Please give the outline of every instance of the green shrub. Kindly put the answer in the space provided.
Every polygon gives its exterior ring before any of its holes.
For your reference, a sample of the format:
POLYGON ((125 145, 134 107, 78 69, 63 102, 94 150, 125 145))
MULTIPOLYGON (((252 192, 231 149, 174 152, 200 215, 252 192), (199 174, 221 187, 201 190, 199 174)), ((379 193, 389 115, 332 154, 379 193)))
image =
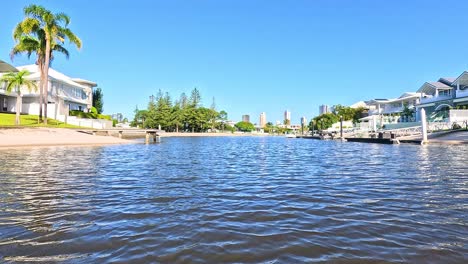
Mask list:
POLYGON ((92 111, 88 113, 77 110, 71 110, 69 113, 70 116, 75 116, 79 118, 96 119, 100 119, 111 120, 111 116, 110 115, 106 115, 98 114, 97 111, 95 111, 93 113, 93 108, 96 110, 94 107, 90 110, 92 111))
POLYGON ((109 120, 109 121, 112 120, 111 116, 109 115, 98 114, 98 117, 96 118, 100 119, 109 120))
POLYGON ((94 114, 98 114, 98 112, 96 108, 95 107, 91 107, 90 113, 94 114))

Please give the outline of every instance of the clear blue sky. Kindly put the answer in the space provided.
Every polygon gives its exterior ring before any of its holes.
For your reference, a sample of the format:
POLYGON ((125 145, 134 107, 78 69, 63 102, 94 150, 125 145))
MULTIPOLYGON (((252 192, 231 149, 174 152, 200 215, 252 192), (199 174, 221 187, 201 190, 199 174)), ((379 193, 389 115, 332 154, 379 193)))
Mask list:
MULTIPOLYGON (((70 61, 60 56, 54 62, 53 67, 67 75, 96 81, 104 92, 104 108, 106 113, 122 112, 127 117, 132 118, 135 105, 146 108, 148 96, 162 89, 177 98, 183 90, 188 93, 195 86, 201 90, 204 106, 210 106, 212 97, 216 98, 217 108, 227 110, 230 119, 240 120, 242 114, 250 114, 252 121, 257 122, 260 112, 266 111, 268 121, 282 120, 284 109, 290 109, 293 123, 298 123, 300 116, 312 117, 316 115, 320 104, 351 104, 357 101, 375 98, 397 97, 405 91, 415 91, 426 81, 431 81, 443 76, 456 76, 468 68, 468 29, 467 25, 468 1, 427 1, 387 0, 350 1, 319 0, 289 1, 258 0, 142 1, 137 0, 129 1, 104 0, 56 1, 50 0, 34 2, 54 11, 66 12, 73 19, 70 27, 83 41, 82 51, 72 51, 70 61)), ((14 0, 3 2, 0 23, 0 59, 9 61, 9 52, 13 44, 11 36, 12 29, 23 17, 22 8, 34 1, 14 0)), ((16 66, 34 62, 18 56, 12 63, 16 66)))

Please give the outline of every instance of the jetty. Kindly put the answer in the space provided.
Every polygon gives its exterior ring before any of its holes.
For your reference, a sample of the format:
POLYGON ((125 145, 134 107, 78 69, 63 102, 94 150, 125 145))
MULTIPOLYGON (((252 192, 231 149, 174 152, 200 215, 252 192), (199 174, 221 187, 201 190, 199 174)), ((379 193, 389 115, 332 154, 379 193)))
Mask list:
POLYGON ((154 129, 141 129, 121 128, 113 128, 109 129, 82 129, 76 130, 79 132, 94 135, 112 136, 117 135, 121 140, 125 134, 134 136, 137 135, 145 135, 145 143, 148 144, 152 141, 152 142, 157 143, 161 143, 161 134, 166 132, 164 130, 154 129))

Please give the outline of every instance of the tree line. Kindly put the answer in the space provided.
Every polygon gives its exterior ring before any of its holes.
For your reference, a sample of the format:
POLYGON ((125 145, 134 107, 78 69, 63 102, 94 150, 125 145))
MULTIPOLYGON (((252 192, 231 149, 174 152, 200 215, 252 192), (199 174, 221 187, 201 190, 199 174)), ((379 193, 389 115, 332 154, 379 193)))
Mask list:
POLYGON ((362 107, 353 108, 351 107, 341 105, 337 105, 333 106, 333 111, 330 113, 325 113, 315 117, 310 121, 309 126, 309 130, 324 130, 330 128, 335 123, 339 122, 341 116, 344 121, 348 121, 352 120, 354 123, 358 123, 360 118, 364 117, 364 113, 368 110, 366 108, 362 107))
POLYGON ((233 131, 232 127, 226 124, 228 116, 226 110, 217 111, 214 97, 211 107, 207 108, 202 105, 200 91, 195 87, 188 96, 183 92, 177 100, 173 101, 169 93, 159 90, 156 96, 151 95, 147 108, 141 110, 136 107, 134 119, 131 123, 132 127, 153 128, 160 128, 169 132, 177 132, 181 131, 188 132, 202 132, 218 130, 226 130, 233 131))

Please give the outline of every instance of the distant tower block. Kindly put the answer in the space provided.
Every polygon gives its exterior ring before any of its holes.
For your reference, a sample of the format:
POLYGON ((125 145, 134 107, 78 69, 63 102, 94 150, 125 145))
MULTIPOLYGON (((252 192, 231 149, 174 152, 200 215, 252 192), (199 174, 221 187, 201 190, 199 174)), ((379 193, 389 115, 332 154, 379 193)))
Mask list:
POLYGON ((265 127, 267 122, 266 119, 266 113, 264 112, 263 111, 260 115, 260 120, 259 124, 261 128, 265 127))
POLYGON ((328 106, 329 105, 320 105, 319 108, 319 115, 325 114, 330 112, 330 110, 328 106))
POLYGON ((291 119, 291 112, 288 110, 287 109, 284 113, 284 120, 289 123, 290 123, 291 119))

